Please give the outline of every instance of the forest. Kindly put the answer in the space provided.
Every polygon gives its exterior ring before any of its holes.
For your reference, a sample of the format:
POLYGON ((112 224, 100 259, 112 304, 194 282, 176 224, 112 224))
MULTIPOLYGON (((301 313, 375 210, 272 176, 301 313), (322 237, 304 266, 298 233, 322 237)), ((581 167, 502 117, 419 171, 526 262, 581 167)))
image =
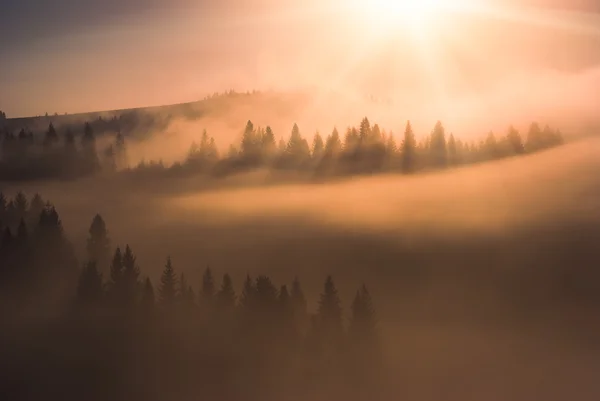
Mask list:
POLYGON ((81 267, 63 230, 60 218, 54 206, 35 194, 30 203, 20 192, 10 203, 16 207, 8 210, 5 196, 0 194, 0 217, 4 223, 0 252, 3 334, 9 337, 30 324, 32 317, 46 316, 33 335, 34 347, 25 349, 17 343, 3 342, 1 392, 11 400, 39 399, 49 394, 58 399, 126 399, 130 400, 177 399, 248 400, 283 399, 376 399, 385 386, 384 350, 379 340, 377 320, 372 299, 365 284, 359 288, 350 307, 350 319, 346 325, 340 298, 332 276, 326 276, 316 313, 309 313, 302 285, 297 277, 290 285, 276 286, 267 275, 247 276, 243 283, 234 283, 228 273, 216 278, 209 266, 205 268, 200 286, 196 287, 177 271, 176 266, 168 256, 158 283, 144 276, 129 245, 114 250, 103 218, 96 214, 89 228, 85 261, 81 267))
POLYGON ((232 143, 226 152, 218 149, 214 139, 204 130, 198 143, 192 141, 185 159, 167 165, 161 160, 144 160, 134 165, 128 160, 126 138, 119 128, 119 120, 116 116, 109 120, 98 119, 84 124, 78 129, 69 125, 61 134, 52 122, 41 136, 23 128, 16 134, 5 128, 1 144, 0 181, 21 181, 47 179, 71 179, 99 174, 120 174, 146 178, 177 177, 199 174, 214 178, 229 176, 258 169, 294 172, 306 177, 320 178, 365 175, 389 172, 409 174, 478 163, 532 153, 562 144, 563 137, 560 131, 532 122, 525 138, 512 126, 500 137, 490 132, 477 141, 461 140, 452 133, 448 134, 443 124, 438 121, 428 135, 417 135, 408 121, 400 138, 364 118, 357 127, 349 127, 342 134, 336 128, 326 137, 317 132, 311 139, 302 134, 298 125, 294 124, 288 139, 276 135, 270 127, 257 127, 249 120, 238 143, 232 143), (100 137, 109 139, 109 143, 103 146, 97 143, 95 131, 101 132, 100 137))

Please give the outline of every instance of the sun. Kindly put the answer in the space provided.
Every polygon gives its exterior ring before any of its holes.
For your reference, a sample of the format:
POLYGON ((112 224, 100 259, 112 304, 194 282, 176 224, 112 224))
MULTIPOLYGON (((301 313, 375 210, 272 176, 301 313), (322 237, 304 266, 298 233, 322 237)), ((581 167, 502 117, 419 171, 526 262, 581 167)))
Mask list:
POLYGON ((384 27, 391 24, 402 24, 410 26, 414 26, 429 22, 441 15, 453 12, 458 12, 467 11, 476 4, 476 0, 349 0, 352 8, 357 12, 384 27))

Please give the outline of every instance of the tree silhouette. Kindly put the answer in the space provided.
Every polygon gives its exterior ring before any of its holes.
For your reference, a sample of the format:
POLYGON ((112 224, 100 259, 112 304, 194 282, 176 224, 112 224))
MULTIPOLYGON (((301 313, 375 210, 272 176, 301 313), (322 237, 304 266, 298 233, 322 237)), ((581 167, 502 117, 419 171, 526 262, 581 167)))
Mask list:
POLYGON ((155 298, 154 289, 150 279, 146 277, 144 284, 142 292, 141 303, 142 307, 146 310, 153 310, 155 302, 155 298))
POLYGON ((124 295, 123 272, 123 259, 122 254, 120 248, 117 247, 112 260, 110 267, 110 273, 109 290, 112 294, 114 301, 119 302, 123 302, 124 295))
POLYGON ((244 283, 244 284, 240 299, 240 306, 246 310, 250 309, 254 306, 256 297, 256 288, 252 279, 248 274, 244 283))
POLYGON ((323 292, 320 296, 317 318, 318 331, 322 340, 331 345, 337 343, 340 339, 343 333, 342 314, 341 302, 332 277, 328 276, 325 282, 323 292))
POLYGON ((215 293, 215 286, 212 271, 208 266, 203 274, 202 285, 202 289, 201 294, 203 299, 206 304, 210 303, 215 293))
POLYGON ((323 155, 325 149, 323 140, 319 132, 317 132, 314 137, 312 145, 312 155, 314 160, 320 160, 323 155))
POLYGON ((126 247, 122 260, 123 268, 122 276, 124 291, 124 300, 126 305, 131 305, 135 303, 137 295, 137 290, 139 281, 139 269, 136 263, 136 258, 128 244, 126 247))
POLYGON ((217 305, 220 310, 225 311, 233 309, 235 305, 235 293, 232 282, 231 278, 228 274, 224 274, 221 286, 217 294, 217 305))
POLYGON ((99 271, 104 272, 108 266, 110 245, 110 241, 108 236, 108 232, 104 221, 100 214, 97 214, 94 218, 89 229, 89 236, 87 242, 87 252, 88 260, 96 262, 96 265, 99 271))
POLYGON ((447 145, 445 135, 445 130, 441 122, 439 120, 435 126, 432 132, 431 136, 430 151, 431 159, 433 166, 438 167, 445 167, 447 163, 447 145))
POLYGON ((405 173, 410 173, 414 171, 416 167, 416 157, 417 145, 410 121, 407 122, 404 134, 404 138, 401 145, 402 163, 402 168, 405 173))
POLYGON ((511 147, 512 153, 519 155, 525 152, 525 148, 520 134, 515 128, 511 126, 507 135, 507 139, 511 147))
POLYGON ((163 307, 172 308, 176 302, 177 294, 177 278, 170 258, 168 256, 166 264, 161 277, 161 285, 159 291, 160 298, 160 302, 163 307))
POLYGON ((97 304, 101 299, 103 294, 102 281, 102 275, 98 270, 94 261, 90 261, 85 266, 81 272, 79 279, 77 290, 77 297, 80 304, 89 305, 97 304))

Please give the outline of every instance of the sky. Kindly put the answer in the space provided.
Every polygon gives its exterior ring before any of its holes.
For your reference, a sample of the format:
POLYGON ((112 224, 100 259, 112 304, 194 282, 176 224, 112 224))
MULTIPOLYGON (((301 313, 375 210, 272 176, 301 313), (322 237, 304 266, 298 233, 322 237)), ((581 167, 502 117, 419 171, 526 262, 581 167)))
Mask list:
POLYGON ((219 0, 104 0, 0 0, 0 109, 12 117, 52 113, 79 112, 175 103, 197 100, 212 92, 230 90, 325 90, 388 97, 413 90, 424 98, 444 85, 444 93, 477 93, 504 79, 525 81, 528 73, 582 73, 600 65, 600 0, 479 0, 500 2, 503 18, 454 16, 423 20, 401 18, 393 22, 394 29, 380 30, 382 15, 350 14, 339 0, 219 0))

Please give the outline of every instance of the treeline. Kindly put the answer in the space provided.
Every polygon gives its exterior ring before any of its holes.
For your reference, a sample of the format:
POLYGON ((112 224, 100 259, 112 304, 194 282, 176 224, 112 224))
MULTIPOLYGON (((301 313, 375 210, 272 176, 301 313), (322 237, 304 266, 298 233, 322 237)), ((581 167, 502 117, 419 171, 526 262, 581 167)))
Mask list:
POLYGON ((24 180, 53 178, 70 179, 103 172, 113 173, 119 170, 138 177, 177 176, 202 173, 211 177, 222 177, 261 168, 282 171, 292 171, 319 177, 341 176, 390 172, 414 173, 420 171, 471 164, 535 152, 563 144, 562 133, 547 126, 543 129, 536 123, 531 124, 525 140, 514 127, 510 127, 505 135, 497 136, 491 132, 483 140, 466 142, 447 134, 441 122, 437 123, 430 134, 417 139, 409 121, 400 139, 364 118, 358 127, 349 127, 343 136, 336 128, 326 138, 316 133, 309 143, 295 123, 287 141, 282 138, 278 140, 270 127, 256 127, 248 120, 239 145, 232 144, 225 154, 220 154, 214 139, 205 130, 199 143, 192 143, 185 160, 167 166, 161 161, 143 161, 131 168, 128 164, 124 135, 118 132, 114 140, 101 150, 97 149, 95 132, 91 123, 86 123, 78 136, 69 128, 60 136, 51 122, 42 139, 34 138, 34 134, 23 129, 16 135, 7 131, 3 135, 0 157, 0 180, 24 180))
MULTIPOLYGON (((0 380, 2 391, 10 400, 46 398, 99 400, 114 399, 141 400, 173 400, 196 399, 231 400, 378 399, 385 389, 386 373, 382 346, 371 296, 364 285, 359 288, 350 307, 350 321, 345 325, 343 307, 332 276, 326 278, 315 314, 310 314, 300 281, 296 279, 290 285, 277 286, 268 276, 246 277, 239 292, 228 273, 217 279, 210 268, 205 269, 200 285, 195 288, 167 257, 159 282, 143 276, 133 251, 129 246, 113 250, 104 219, 97 214, 90 227, 84 266, 79 269, 55 208, 46 201, 36 221, 33 201, 21 217, 16 229, 5 225, 0 251, 0 275, 3 321, 20 321, 25 304, 38 311, 62 298, 64 312, 26 335, 30 342, 23 345, 21 336, 9 342, 14 323, 4 327, 3 372, 7 372, 0 380)), ((6 203, 24 204, 14 199, 6 203)), ((3 207, 2 217, 10 213, 3 207)))
POLYGON ((43 136, 35 136, 33 132, 23 129, 16 135, 8 130, 4 132, 0 146, 0 180, 7 181, 20 181, 46 179, 70 179, 87 176, 103 171, 113 172, 120 168, 124 168, 127 162, 124 136, 120 133, 116 134, 114 141, 103 149, 98 149, 95 133, 91 123, 85 123, 81 132, 76 133, 68 127, 64 133, 60 134, 51 122, 43 136))
POLYGON ((439 169, 493 160, 535 152, 562 144, 563 140, 561 133, 547 126, 543 129, 536 123, 531 124, 525 141, 518 130, 511 126, 506 134, 498 137, 492 131, 480 142, 466 142, 447 134, 441 122, 437 123, 430 134, 418 140, 409 121, 401 138, 397 139, 392 132, 388 133, 376 124, 372 125, 365 117, 358 127, 349 127, 343 137, 336 128, 325 138, 317 132, 310 143, 301 133, 296 123, 287 142, 282 138, 277 141, 274 133, 270 127, 255 127, 252 122, 248 121, 239 146, 232 144, 226 155, 220 157, 213 138, 204 130, 200 144, 193 143, 185 160, 167 167, 161 162, 142 162, 131 171, 138 174, 177 174, 202 171, 209 175, 222 176, 259 168, 304 172, 318 176, 335 176, 397 172, 409 174, 424 170, 439 169))

